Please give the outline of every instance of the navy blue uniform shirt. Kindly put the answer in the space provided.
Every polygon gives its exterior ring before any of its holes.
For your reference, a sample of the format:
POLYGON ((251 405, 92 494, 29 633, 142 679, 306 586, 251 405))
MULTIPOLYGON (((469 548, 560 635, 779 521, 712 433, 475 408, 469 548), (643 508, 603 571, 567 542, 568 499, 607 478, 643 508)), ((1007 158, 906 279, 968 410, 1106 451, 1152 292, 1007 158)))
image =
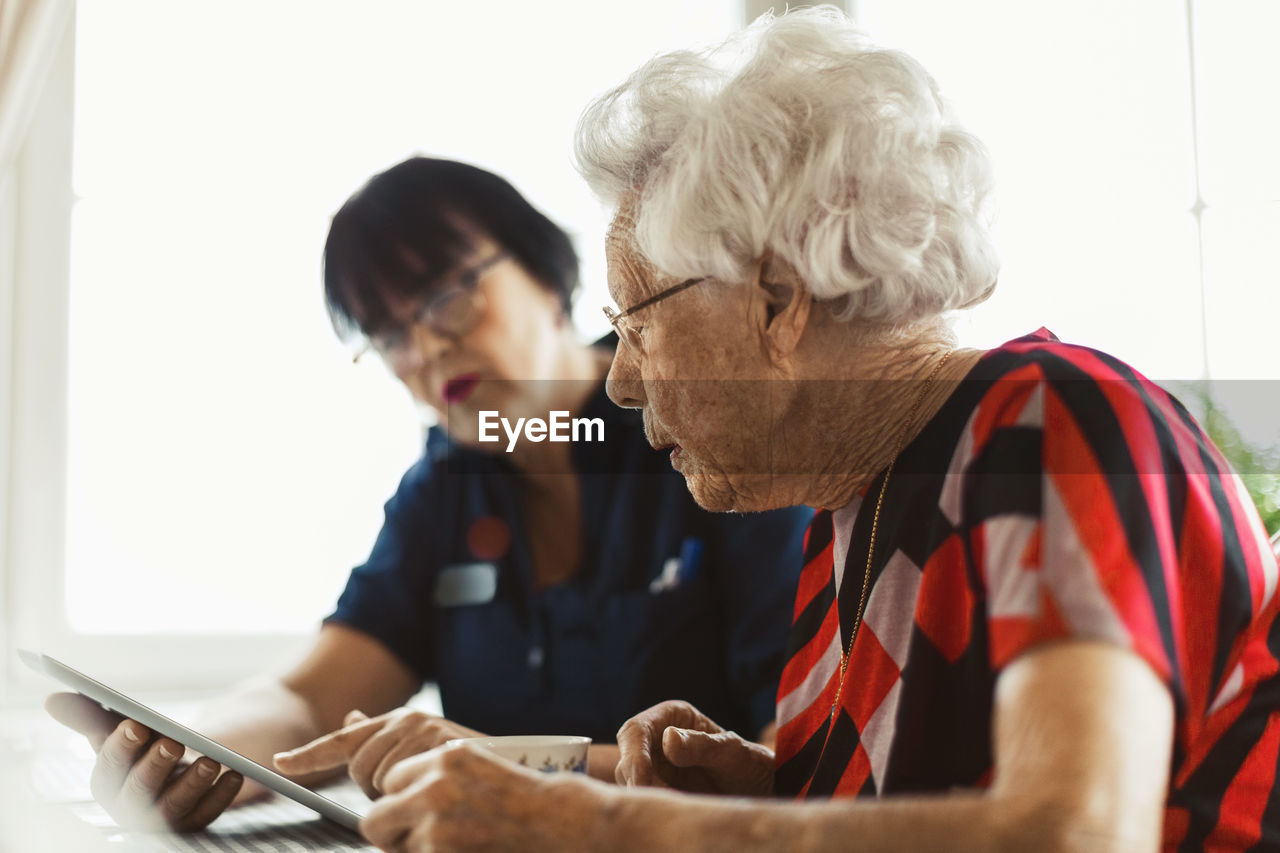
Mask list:
POLYGON ((437 681, 447 718, 489 734, 542 733, 589 735, 598 742, 613 742, 620 724, 637 712, 664 699, 686 699, 719 723, 752 739, 772 719, 810 510, 799 508, 744 515, 707 513, 695 505, 680 474, 644 439, 640 412, 614 407, 600 386, 579 416, 604 419, 605 442, 571 444, 573 462, 582 479, 581 570, 570 581, 536 590, 515 472, 501 453, 482 454, 451 444, 439 427, 430 432, 424 457, 408 471, 385 509, 387 518, 367 562, 354 570, 330 618, 377 638, 424 680, 437 681), (509 526, 511 544, 495 557, 485 553, 509 526))

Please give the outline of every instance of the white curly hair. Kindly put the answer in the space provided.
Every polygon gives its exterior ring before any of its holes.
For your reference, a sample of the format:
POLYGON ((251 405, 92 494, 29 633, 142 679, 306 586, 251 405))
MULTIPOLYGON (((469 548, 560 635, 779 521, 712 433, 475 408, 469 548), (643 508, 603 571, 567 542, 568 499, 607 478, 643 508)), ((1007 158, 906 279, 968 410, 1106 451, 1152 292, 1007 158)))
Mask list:
POLYGON ((999 262, 988 232, 991 171, 986 146, 956 123, 933 78, 909 55, 877 46, 836 7, 823 6, 763 17, 716 48, 660 54, 586 108, 577 126, 574 154, 577 168, 595 193, 610 205, 634 199, 636 247, 658 270, 680 278, 710 275, 728 282, 747 280, 756 261, 769 249, 794 267, 817 299, 844 299, 836 313, 884 323, 908 324, 982 302, 994 288, 999 262))

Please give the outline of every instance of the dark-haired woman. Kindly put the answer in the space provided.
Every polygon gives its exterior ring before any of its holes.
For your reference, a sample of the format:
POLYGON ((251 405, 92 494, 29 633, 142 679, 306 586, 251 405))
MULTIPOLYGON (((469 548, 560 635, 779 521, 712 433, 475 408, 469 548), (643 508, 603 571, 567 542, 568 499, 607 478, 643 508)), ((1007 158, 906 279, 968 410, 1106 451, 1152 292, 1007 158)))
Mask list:
MULTIPOLYGON (((586 734, 594 738, 589 772, 612 781, 617 755, 614 736, 625 719, 659 700, 682 697, 753 738, 772 740, 774 701, 808 511, 791 510, 747 516, 717 516, 698 509, 662 448, 651 448, 640 416, 610 405, 602 385, 613 356, 613 338, 590 346, 579 340, 568 316, 577 283, 577 259, 568 237, 501 178, 471 165, 414 157, 372 178, 334 217, 325 251, 325 292, 334 327, 357 347, 357 357, 379 357, 418 401, 438 413, 422 459, 404 475, 367 562, 352 572, 345 591, 304 659, 288 673, 237 691, 208 710, 204 730, 259 762, 319 738, 303 752, 276 756, 276 767, 308 784, 322 781, 344 766, 367 793, 376 797, 393 762, 462 735, 518 733, 586 734), (439 684, 445 718, 402 707, 429 680, 439 684)), ((88 735, 100 755, 93 779, 94 795, 120 823, 198 829, 212 820, 235 798, 243 780, 205 757, 185 766, 180 745, 69 694, 57 694, 48 705, 55 716, 88 735)))

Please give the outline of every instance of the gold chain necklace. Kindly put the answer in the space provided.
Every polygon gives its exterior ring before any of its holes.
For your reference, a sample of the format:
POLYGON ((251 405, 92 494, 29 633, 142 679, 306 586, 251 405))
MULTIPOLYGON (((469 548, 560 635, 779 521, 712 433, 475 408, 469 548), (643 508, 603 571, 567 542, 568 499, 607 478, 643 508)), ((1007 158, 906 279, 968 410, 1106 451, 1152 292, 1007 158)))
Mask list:
POLYGON ((896 442, 893 454, 887 467, 874 510, 861 593, 855 620, 846 648, 842 654, 836 693, 831 709, 831 718, 837 713, 853 645, 861 624, 869 588, 877 535, 878 523, 884 498, 895 463, 922 403, 937 376, 954 351, 948 351, 929 374, 908 415, 896 442))

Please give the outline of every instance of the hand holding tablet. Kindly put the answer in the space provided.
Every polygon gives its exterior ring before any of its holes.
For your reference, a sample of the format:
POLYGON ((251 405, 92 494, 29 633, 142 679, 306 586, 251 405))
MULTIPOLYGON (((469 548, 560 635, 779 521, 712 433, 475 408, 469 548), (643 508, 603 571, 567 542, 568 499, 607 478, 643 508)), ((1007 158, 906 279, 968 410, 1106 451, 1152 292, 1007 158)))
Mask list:
POLYGON ((152 829, 197 830, 207 825, 231 803, 246 776, 349 828, 356 830, 361 814, 311 790, 169 718, 49 656, 21 650, 18 655, 30 667, 56 679, 84 695, 54 694, 46 706, 60 722, 86 735, 99 757, 90 782, 95 797, 121 825, 152 829), (186 767, 181 766, 184 745, 204 754, 186 767), (219 763, 229 769, 219 775, 219 763))
POLYGON ((48 697, 45 707, 55 719, 85 736, 99 756, 90 777, 90 787, 94 797, 120 826, 153 830, 168 829, 180 832, 202 830, 228 807, 241 788, 244 776, 234 771, 225 771, 216 761, 204 756, 194 761, 184 758, 185 748, 178 740, 158 735, 140 723, 106 709, 81 693, 56 693, 48 697))

